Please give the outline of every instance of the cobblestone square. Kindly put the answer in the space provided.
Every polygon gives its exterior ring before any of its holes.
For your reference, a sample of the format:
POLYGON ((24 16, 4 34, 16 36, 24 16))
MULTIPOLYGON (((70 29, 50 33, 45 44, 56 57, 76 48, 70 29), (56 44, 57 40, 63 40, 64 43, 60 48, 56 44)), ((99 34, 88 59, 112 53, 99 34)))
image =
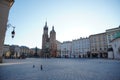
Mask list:
POLYGON ((120 62, 119 60, 115 60, 99 59, 63 59, 42 59, 28 58, 26 59, 5 59, 4 61, 5 63, 0 64, 0 80, 120 80, 120 62), (43 70, 40 69, 40 65, 44 66, 43 67, 43 70), (35 65, 34 69, 33 66, 33 65, 35 65))

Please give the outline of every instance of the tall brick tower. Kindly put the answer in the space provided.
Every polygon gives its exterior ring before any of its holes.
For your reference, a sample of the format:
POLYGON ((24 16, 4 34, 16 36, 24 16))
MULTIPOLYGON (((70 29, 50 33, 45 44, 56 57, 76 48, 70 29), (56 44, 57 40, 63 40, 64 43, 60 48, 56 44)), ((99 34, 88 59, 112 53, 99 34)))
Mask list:
POLYGON ((48 30, 47 22, 46 21, 44 28, 43 29, 42 42, 42 57, 48 57, 49 55, 49 43, 48 30))
POLYGON ((54 26, 53 26, 51 31, 50 32, 50 56, 52 57, 56 57, 57 55, 57 50, 56 37, 56 33, 54 29, 54 26))
POLYGON ((42 49, 45 49, 46 47, 46 45, 45 45, 48 41, 48 29, 47 22, 46 22, 43 30, 42 43, 42 49))

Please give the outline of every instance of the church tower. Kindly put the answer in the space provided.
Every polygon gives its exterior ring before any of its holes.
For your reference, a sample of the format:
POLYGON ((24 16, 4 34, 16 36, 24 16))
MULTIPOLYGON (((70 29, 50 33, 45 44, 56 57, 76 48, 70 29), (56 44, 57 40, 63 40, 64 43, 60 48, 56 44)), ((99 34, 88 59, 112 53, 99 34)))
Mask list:
POLYGON ((53 26, 51 31, 50 32, 50 53, 51 57, 56 57, 57 55, 57 50, 56 37, 56 33, 54 29, 54 26, 53 26))
POLYGON ((46 21, 44 28, 43 29, 42 42, 42 57, 47 57, 49 53, 49 43, 48 30, 47 22, 46 21))

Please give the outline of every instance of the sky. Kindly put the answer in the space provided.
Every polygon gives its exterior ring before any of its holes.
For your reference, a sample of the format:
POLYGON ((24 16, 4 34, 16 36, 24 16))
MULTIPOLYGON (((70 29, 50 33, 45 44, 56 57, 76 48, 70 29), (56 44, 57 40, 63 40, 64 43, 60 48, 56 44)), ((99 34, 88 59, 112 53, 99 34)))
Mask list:
POLYGON ((9 14, 8 23, 9 23, 14 26, 15 26, 15 36, 12 40, 11 35, 11 31, 14 29, 11 27, 9 27, 6 32, 6 35, 4 44, 14 45, 25 46, 32 48, 36 47, 41 48, 42 44, 42 40, 43 28, 45 24, 46 20, 50 32, 53 25, 56 32, 56 39, 61 42, 66 41, 71 41, 75 39, 79 39, 81 37, 88 37, 91 35, 105 32, 106 29, 109 29, 118 27, 120 24, 120 0, 15 0, 15 2, 11 8, 9 14))

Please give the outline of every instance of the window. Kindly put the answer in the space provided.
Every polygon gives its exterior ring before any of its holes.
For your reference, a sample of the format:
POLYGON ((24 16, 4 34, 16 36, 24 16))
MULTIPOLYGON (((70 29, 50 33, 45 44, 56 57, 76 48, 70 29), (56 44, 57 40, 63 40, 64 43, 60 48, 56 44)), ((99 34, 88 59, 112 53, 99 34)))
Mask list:
POLYGON ((115 47, 116 49, 116 44, 114 45, 115 47))
POLYGON ((106 48, 103 49, 106 50, 106 48))
POLYGON ((97 51, 97 49, 94 50, 97 51))
POLYGON ((111 42, 110 38, 109 40, 109 44, 111 42))

